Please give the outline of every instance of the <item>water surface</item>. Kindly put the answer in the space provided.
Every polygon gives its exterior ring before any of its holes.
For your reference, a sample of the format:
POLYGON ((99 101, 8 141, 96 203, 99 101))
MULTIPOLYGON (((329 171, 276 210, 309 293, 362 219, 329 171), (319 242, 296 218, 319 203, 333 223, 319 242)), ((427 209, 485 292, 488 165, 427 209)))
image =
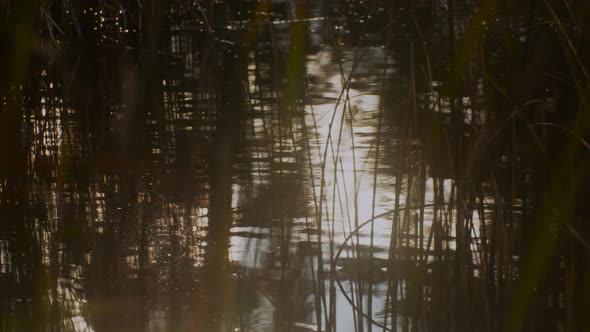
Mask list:
MULTIPOLYGON (((442 89, 449 71, 452 47, 466 28, 469 6, 450 7, 446 2, 388 3, 377 1, 277 1, 177 2, 112 4, 75 5, 66 1, 48 8, 39 19, 44 25, 33 29, 36 38, 29 58, 2 87, 2 154, 0 158, 0 331, 422 331, 496 330, 513 281, 518 275, 518 238, 514 233, 527 203, 514 183, 532 176, 528 169, 516 170, 517 151, 502 147, 485 158, 471 151, 487 151, 495 134, 487 125, 490 117, 482 79, 475 77, 452 99, 442 89)), ((564 291, 554 288, 547 307, 562 312, 564 291)))

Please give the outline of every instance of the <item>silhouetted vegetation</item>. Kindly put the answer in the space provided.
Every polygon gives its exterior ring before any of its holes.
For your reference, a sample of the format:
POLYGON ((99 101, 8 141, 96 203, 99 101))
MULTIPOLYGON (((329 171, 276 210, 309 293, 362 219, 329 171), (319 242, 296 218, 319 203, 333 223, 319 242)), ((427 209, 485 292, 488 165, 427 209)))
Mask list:
POLYGON ((590 330, 590 211, 585 200, 590 193, 590 3, 581 0, 477 1, 195 0, 0 0, 0 331, 583 331, 590 330))

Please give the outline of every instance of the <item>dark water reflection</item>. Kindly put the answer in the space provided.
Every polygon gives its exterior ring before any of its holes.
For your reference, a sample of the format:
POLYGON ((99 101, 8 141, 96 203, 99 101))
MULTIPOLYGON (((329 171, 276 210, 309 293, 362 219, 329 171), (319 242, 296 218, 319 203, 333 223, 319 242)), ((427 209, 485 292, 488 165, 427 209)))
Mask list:
MULTIPOLYGON (((81 5, 64 2, 50 7, 29 62, 19 64, 5 47, 5 61, 19 70, 2 84, 0 179, 0 331, 276 331, 451 330, 496 330, 516 271, 518 239, 513 235, 527 203, 506 178, 509 154, 498 153, 472 166, 474 179, 464 186, 452 155, 452 100, 440 98, 439 86, 447 74, 448 62, 448 5, 441 3, 404 3, 392 10, 386 2, 279 1, 267 2, 234 1, 202 3, 172 2, 134 3, 81 5), (497 167, 502 184, 491 183, 487 174, 497 167), (438 46, 432 58, 425 57, 423 43, 438 46), (458 219, 467 220, 463 228, 453 224, 458 219)), ((475 134, 483 132, 488 116, 481 87, 465 87, 461 128, 468 128, 461 144, 476 146, 475 134)), ((549 287, 541 301, 545 312, 562 312, 564 291, 549 287)), ((455 28, 461 32, 467 9, 457 5, 455 28)))

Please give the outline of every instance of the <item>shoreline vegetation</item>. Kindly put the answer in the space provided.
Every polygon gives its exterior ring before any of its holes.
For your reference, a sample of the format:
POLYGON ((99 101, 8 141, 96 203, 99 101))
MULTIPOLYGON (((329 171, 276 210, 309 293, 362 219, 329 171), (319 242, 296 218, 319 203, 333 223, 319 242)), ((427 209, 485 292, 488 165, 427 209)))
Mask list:
POLYGON ((209 0, 2 0, 0 10, 0 331, 590 331, 590 211, 586 199, 590 193, 590 3, 580 0, 479 1, 209 0))

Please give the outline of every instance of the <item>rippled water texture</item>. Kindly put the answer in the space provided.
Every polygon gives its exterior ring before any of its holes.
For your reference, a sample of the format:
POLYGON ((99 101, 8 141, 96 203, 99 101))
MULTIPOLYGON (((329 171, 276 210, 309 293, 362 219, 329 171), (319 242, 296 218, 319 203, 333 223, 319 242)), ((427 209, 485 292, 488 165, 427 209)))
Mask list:
POLYGON ((41 9, 19 1, 0 1, 2 26, 0 112, 0 331, 575 331, 590 327, 583 308, 588 309, 590 235, 583 196, 588 192, 588 79, 586 71, 589 31, 582 26, 589 7, 560 0, 509 5, 499 1, 307 1, 303 0, 225 1, 41 1, 41 9))

